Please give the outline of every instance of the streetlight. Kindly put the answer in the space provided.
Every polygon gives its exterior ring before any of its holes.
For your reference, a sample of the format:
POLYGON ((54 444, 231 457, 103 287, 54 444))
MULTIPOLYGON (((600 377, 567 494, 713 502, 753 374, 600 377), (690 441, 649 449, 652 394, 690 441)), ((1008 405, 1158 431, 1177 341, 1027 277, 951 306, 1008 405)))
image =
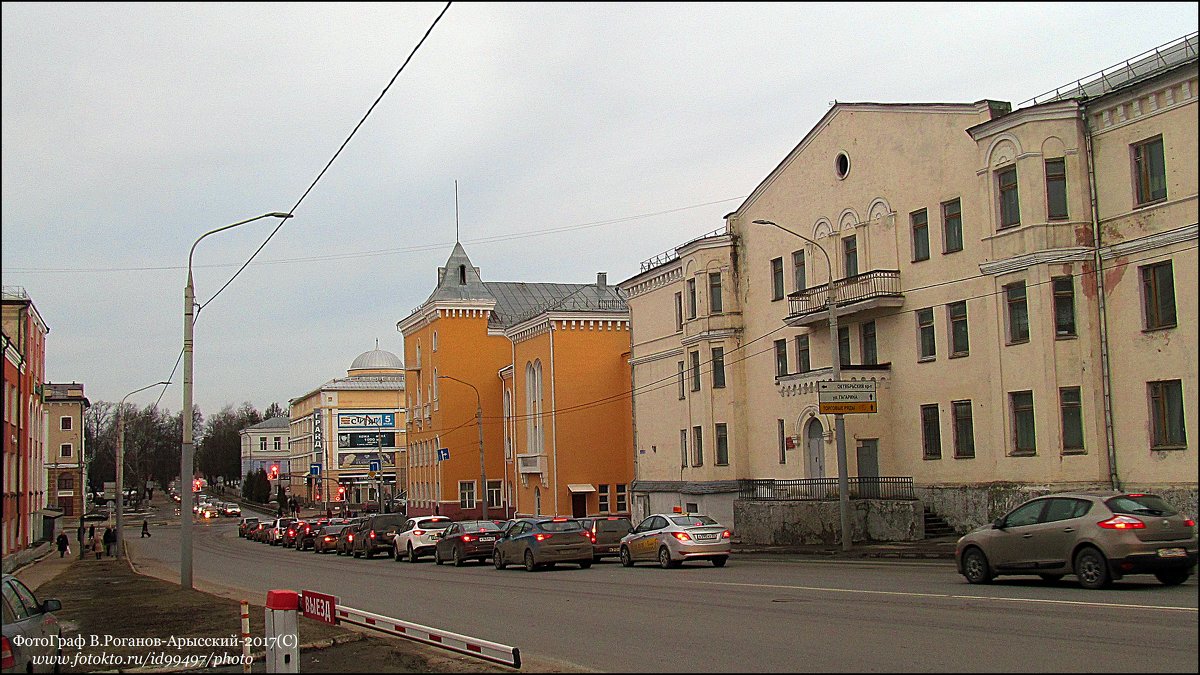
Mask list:
POLYGON ((192 570, 192 477, 194 472, 193 463, 193 412, 192 408, 193 380, 192 374, 193 364, 194 291, 192 261, 196 246, 207 236, 267 217, 292 218, 290 213, 271 212, 209 231, 200 236, 193 244, 189 252, 187 282, 184 292, 184 334, 183 407, 182 416, 183 430, 180 483, 187 481, 187 488, 181 491, 181 587, 193 589, 192 570))
MULTIPOLYGON (((838 469, 839 505, 842 551, 849 551, 851 547, 851 532, 849 512, 849 491, 847 469, 847 456, 845 436, 844 417, 842 413, 835 413, 835 429, 838 469)), ((759 219, 751 222, 761 225, 770 225, 802 239, 818 248, 826 258, 828 271, 827 307, 832 359, 832 380, 839 381, 841 377, 835 290, 831 259, 826 250, 817 242, 803 235, 783 227, 772 221, 759 219)))
POLYGON ((130 396, 141 391, 157 386, 172 384, 168 381, 161 381, 156 383, 142 387, 126 394, 119 403, 117 414, 118 428, 117 438, 116 483, 117 498, 116 507, 116 530, 117 540, 116 555, 117 559, 122 559, 123 538, 124 468, 124 402, 130 396))
POLYGON ((437 375, 438 379, 449 379, 466 385, 472 388, 475 392, 477 399, 477 408, 476 417, 479 441, 479 454, 480 460, 482 504, 481 519, 488 520, 488 493, 485 464, 484 447, 482 425, 482 416, 481 399, 478 389, 472 384, 451 376, 445 375, 437 375))

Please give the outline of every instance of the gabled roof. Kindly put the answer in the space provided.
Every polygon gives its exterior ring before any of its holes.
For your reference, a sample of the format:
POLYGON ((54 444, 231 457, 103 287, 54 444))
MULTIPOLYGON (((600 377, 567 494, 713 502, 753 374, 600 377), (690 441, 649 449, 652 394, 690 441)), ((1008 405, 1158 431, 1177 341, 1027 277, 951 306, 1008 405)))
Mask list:
POLYGON ((259 430, 270 430, 281 429, 285 430, 289 428, 290 421, 288 417, 282 416, 279 416, 270 418, 259 423, 245 428, 244 431, 259 430))
POLYGON ((479 276, 479 269, 474 267, 461 244, 457 242, 445 266, 438 268, 438 284, 427 300, 426 304, 438 301, 452 301, 475 300, 489 301, 495 299, 479 276))

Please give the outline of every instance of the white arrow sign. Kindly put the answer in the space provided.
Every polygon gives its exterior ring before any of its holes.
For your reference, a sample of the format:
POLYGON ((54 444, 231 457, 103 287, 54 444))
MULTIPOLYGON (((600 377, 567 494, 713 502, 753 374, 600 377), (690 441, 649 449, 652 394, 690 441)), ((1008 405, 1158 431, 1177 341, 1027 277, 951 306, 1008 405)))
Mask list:
POLYGON ((871 381, 825 381, 819 382, 819 392, 876 392, 876 381, 871 381))

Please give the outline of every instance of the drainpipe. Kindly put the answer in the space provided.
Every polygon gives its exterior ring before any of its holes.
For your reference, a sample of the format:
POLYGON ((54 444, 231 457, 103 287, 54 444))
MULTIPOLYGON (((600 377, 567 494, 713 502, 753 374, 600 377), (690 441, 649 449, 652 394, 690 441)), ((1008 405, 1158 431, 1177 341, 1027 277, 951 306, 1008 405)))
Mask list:
POLYGON ((550 319, 550 373, 551 395, 551 436, 554 465, 554 479, 553 483, 554 493, 554 515, 561 515, 559 508, 559 486, 557 481, 558 475, 557 450, 557 435, 556 426, 557 416, 554 357, 554 344, 555 320, 550 319))
POLYGON ((1120 490, 1120 480, 1118 475, 1113 420, 1111 370, 1107 323, 1106 292, 1104 281, 1103 259, 1101 254, 1102 234, 1098 209, 1098 195, 1096 183, 1093 141, 1091 128, 1086 110, 1081 103, 1080 112, 1083 122, 1088 173, 1091 211, 1093 231, 1093 261, 1096 275, 1097 291, 1098 322, 1100 339, 1103 412, 1110 488, 1120 490))

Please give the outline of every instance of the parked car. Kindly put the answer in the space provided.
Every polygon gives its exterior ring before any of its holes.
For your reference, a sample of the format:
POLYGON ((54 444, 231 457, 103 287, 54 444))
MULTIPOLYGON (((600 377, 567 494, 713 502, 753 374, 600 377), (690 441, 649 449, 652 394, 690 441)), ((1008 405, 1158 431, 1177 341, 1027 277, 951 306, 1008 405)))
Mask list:
POLYGON ((657 561, 662 568, 678 567, 683 561, 695 559, 710 560, 715 567, 724 567, 732 551, 732 532, 710 517, 702 514, 664 513, 650 515, 620 541, 619 557, 623 566, 630 567, 639 561, 657 561))
POLYGON ((314 544, 317 533, 328 521, 325 519, 305 522, 302 529, 298 523, 294 543, 294 548, 299 551, 303 551, 314 547, 314 544))
POLYGON ((295 546, 299 536, 303 535, 304 528, 311 527, 306 521, 297 519, 288 525, 288 527, 284 530, 281 545, 285 548, 291 548, 295 546))
POLYGON ((336 525, 327 525, 316 531, 311 546, 314 552, 319 554, 336 550, 338 540, 341 532, 349 526, 342 524, 336 525))
POLYGON ((206 504, 200 508, 199 515, 201 519, 210 520, 218 518, 220 513, 217 507, 212 504, 206 504))
POLYGON ((474 559, 484 563, 492 557, 495 542, 503 529, 493 520, 452 522, 435 542, 434 559, 436 564, 440 565, 446 561, 452 561, 456 567, 460 567, 468 560, 474 559))
POLYGON ((245 517, 240 520, 238 530, 239 537, 248 538, 250 532, 258 526, 260 520, 256 517, 245 517))
POLYGON ((335 549, 336 555, 352 555, 354 542, 365 519, 357 520, 353 519, 339 534, 335 549))
POLYGON ((448 516, 430 515, 404 518, 399 530, 392 539, 392 554, 396 561, 406 559, 411 563, 415 563, 423 555, 433 552, 439 538, 452 522, 448 516))
POLYGON ((1067 574, 1074 574, 1085 589, 1100 589, 1129 574, 1153 574, 1161 583, 1173 586, 1186 582, 1196 565, 1198 552, 1195 520, 1179 513, 1157 495, 1111 491, 1084 491, 1041 496, 1025 502, 991 524, 972 531, 958 540, 955 553, 957 569, 972 584, 988 583, 999 574, 1035 574, 1048 581, 1057 581, 1067 574))
POLYGON ((283 544, 283 539, 288 529, 296 520, 292 518, 277 518, 273 526, 267 535, 267 543, 274 546, 283 544))
POLYGON ((391 553, 393 537, 407 518, 402 514, 392 513, 390 514, 373 514, 365 517, 360 532, 356 533, 352 554, 356 558, 362 556, 370 559, 377 553, 391 553))
POLYGON ((619 557, 620 539, 633 530, 632 524, 628 517, 620 516, 592 516, 578 519, 584 528, 588 532, 593 545, 593 561, 597 562, 606 557, 619 557))
POLYGON ((0 649, 3 655, 2 671, 6 673, 45 672, 58 672, 61 667, 45 663, 41 658, 63 654, 61 647, 62 628, 54 612, 61 610, 61 603, 55 599, 40 600, 20 581, 9 574, 4 574, 0 580, 2 595, 0 606, 3 627, 0 649), (35 667, 34 661, 35 657, 42 662, 35 667))
POLYGON ((563 517, 544 518, 521 518, 514 520, 496 541, 492 560, 497 570, 503 570, 510 564, 524 564, 525 569, 531 572, 545 566, 551 566, 558 562, 568 562, 577 564, 583 569, 589 568, 593 561, 592 543, 589 534, 576 519, 563 517))

